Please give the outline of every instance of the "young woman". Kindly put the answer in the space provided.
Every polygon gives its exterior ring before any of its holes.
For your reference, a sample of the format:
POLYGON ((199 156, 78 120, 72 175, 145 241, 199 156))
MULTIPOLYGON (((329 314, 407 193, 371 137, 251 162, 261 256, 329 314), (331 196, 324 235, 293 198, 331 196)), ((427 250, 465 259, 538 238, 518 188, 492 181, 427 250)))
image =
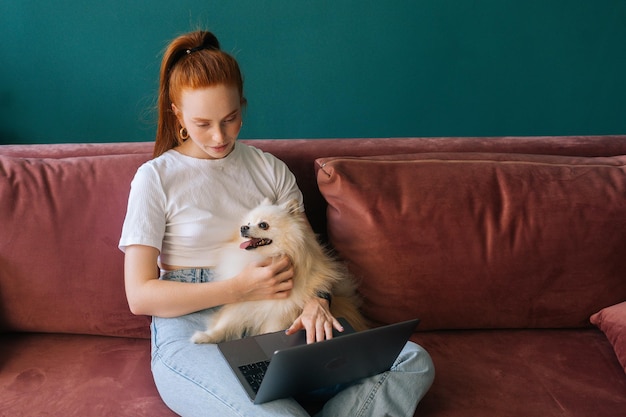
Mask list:
MULTIPOLYGON (((236 59, 221 50, 217 38, 209 32, 198 31, 177 37, 166 50, 160 71, 159 116, 153 159, 139 168, 132 183, 120 245, 125 254, 125 288, 132 313, 152 316, 152 371, 160 395, 172 410, 183 416, 306 416, 304 409, 292 398, 259 405, 252 404, 214 345, 194 345, 189 339, 196 330, 204 328, 216 307, 233 302, 288 298, 292 285, 293 269, 289 259, 268 260, 249 265, 233 279, 212 282, 212 270, 220 247, 228 240, 241 217, 267 197, 280 204, 295 198, 302 202, 302 195, 286 165, 271 155, 236 141, 242 125, 242 109, 246 103, 243 93, 243 81, 236 59)), ((430 357, 421 347, 409 342, 389 372, 358 381, 337 393, 326 403, 322 413, 328 416, 349 416, 412 415, 417 404, 433 382, 434 370, 430 357)), ((327 298, 312 298, 287 332, 292 333, 305 328, 310 343, 332 337, 332 329, 343 330, 330 312, 327 298)))

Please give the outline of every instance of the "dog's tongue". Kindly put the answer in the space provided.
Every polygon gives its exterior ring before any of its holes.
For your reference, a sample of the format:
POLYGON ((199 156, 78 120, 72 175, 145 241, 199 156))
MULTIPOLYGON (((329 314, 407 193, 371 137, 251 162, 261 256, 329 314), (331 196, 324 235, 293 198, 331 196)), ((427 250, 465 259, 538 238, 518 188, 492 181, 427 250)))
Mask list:
POLYGON ((240 245, 240 249, 249 249, 253 248, 257 244, 260 239, 256 238, 253 238, 253 239, 241 243, 240 245))

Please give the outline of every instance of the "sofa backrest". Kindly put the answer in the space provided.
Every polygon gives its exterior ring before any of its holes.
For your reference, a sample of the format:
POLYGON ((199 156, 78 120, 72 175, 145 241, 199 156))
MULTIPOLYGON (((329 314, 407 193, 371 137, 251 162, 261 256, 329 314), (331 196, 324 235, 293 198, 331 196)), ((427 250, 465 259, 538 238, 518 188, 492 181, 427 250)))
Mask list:
MULTIPOLYGON (((123 284, 123 255, 117 248, 131 179, 139 165, 151 157, 152 143, 117 143, 110 144, 0 145, 0 295, 0 331, 60 332, 143 337, 148 337, 148 318, 133 316, 127 307, 123 284)), ((326 232, 326 202, 318 189, 314 163, 317 158, 339 156, 393 155, 420 152, 498 152, 590 156, 605 156, 626 154, 626 136, 605 137, 523 138, 439 138, 311 140, 303 139, 279 140, 252 140, 247 142, 272 153, 287 163, 296 176, 304 195, 307 214, 315 230, 323 236, 326 232)))

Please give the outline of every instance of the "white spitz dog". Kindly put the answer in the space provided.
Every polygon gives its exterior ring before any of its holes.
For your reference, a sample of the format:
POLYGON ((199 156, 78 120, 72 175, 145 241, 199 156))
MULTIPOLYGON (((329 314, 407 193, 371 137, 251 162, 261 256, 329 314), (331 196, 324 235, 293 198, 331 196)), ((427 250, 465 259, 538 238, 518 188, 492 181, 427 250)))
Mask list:
POLYGON ((329 254, 318 242, 303 213, 299 212, 299 204, 296 199, 282 205, 275 205, 266 200, 248 214, 244 220, 237 237, 223 249, 221 260, 215 270, 217 281, 231 278, 237 274, 249 263, 285 254, 290 257, 294 267, 293 286, 290 296, 286 299, 274 300, 250 301, 225 305, 214 315, 207 330, 196 332, 191 339, 193 343, 216 343, 248 336, 278 331, 288 328, 302 312, 305 303, 320 291, 332 293, 331 312, 335 317, 344 317, 355 329, 360 330, 367 328, 366 321, 359 312, 360 301, 356 291, 356 285, 343 264, 333 258, 329 254))

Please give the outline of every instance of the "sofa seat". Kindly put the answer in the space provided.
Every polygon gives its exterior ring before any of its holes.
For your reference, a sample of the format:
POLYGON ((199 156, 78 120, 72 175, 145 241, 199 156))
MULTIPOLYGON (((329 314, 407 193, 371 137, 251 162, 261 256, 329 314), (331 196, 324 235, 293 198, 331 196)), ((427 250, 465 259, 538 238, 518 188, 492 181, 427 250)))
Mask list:
MULTIPOLYGON (((603 333, 595 329, 549 330, 527 330, 439 331, 418 333, 411 339, 427 348, 436 365, 437 375, 434 385, 418 407, 416 415, 423 417, 436 416, 488 416, 548 415, 572 417, 615 417, 615 409, 626 409, 626 379, 609 343, 603 333), (580 394, 572 397, 572 391, 580 394)), ((0 389, 3 393, 1 416, 21 417, 32 416, 33 410, 54 410, 53 415, 74 416, 175 416, 161 401, 152 381, 150 372, 149 343, 147 339, 55 334, 26 334, 3 335, 0 339, 0 389)))
POLYGON ((63 416, 67 417, 108 416, 164 417, 176 415, 166 407, 160 398, 153 382, 150 370, 150 343, 149 339, 61 334, 17 333, 0 335, 0 391, 2 395, 0 401, 0 417, 63 416))
POLYGON ((561 329, 549 330, 534 329, 530 330, 473 330, 422 332, 411 339, 426 348, 431 355, 436 366, 437 375, 431 390, 419 405, 415 415, 422 417, 439 416, 454 417, 483 416, 502 416, 619 417, 615 410, 623 410, 622 416, 626 414, 626 380, 623 369, 618 362, 612 347, 603 333, 596 329, 561 329))

